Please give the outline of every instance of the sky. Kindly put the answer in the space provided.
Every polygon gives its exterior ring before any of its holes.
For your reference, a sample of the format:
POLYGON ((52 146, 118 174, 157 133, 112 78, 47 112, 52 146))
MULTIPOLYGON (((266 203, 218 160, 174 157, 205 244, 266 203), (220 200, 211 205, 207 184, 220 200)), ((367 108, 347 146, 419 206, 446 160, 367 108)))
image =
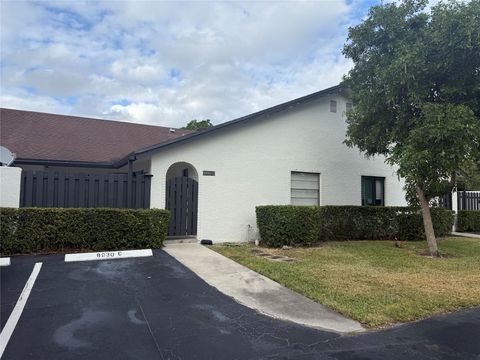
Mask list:
POLYGON ((192 119, 209 119, 216 125, 337 84, 353 65, 341 54, 349 27, 359 23, 366 16, 369 7, 379 1, 368 0, 225 2, 93 1, 30 2, 0 0, 0 107, 91 117, 181 128, 192 119))

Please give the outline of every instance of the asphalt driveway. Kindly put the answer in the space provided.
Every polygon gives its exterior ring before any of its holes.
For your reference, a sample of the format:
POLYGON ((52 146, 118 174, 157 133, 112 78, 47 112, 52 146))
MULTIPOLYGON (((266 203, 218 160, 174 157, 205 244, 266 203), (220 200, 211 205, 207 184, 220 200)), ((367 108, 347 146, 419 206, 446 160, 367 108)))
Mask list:
POLYGON ((2 331, 35 264, 39 261, 43 264, 22 313, 1 359, 259 359, 263 358, 286 359, 480 359, 480 309, 474 309, 385 330, 349 336, 309 328, 264 316, 237 303, 204 282, 188 269, 161 250, 156 250, 153 257, 65 263, 63 255, 14 257, 10 266, 0 268, 1 284, 1 321, 2 331))

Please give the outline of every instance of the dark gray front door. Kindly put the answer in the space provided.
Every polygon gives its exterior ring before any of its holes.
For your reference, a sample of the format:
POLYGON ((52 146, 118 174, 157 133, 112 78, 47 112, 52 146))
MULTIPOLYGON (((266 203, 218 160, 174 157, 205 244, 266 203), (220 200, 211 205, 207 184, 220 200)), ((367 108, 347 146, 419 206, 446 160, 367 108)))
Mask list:
POLYGON ((170 212, 170 222, 168 236, 184 236, 197 235, 198 184, 196 180, 186 177, 176 177, 167 180, 166 185, 166 207, 170 212))

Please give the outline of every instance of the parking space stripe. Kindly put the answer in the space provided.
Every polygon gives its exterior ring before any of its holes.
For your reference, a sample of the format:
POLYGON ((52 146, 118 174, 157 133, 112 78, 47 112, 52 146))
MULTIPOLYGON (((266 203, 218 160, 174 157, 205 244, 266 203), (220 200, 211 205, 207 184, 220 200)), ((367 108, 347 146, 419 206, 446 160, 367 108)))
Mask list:
POLYGON ((141 250, 130 250, 114 251, 96 252, 86 253, 66 254, 64 261, 67 262, 83 261, 104 260, 108 260, 128 258, 139 257, 144 257, 153 256, 152 249, 143 249, 141 250))
POLYGON ((3 257, 1 258, 0 259, 0 266, 9 266, 11 262, 10 259, 10 257, 3 257))
POLYGON ((25 306, 27 301, 36 279, 40 271, 42 266, 42 262, 37 262, 34 267, 32 272, 24 287, 16 304, 5 325, 0 334, 0 358, 1 358, 11 336, 16 326, 25 306))

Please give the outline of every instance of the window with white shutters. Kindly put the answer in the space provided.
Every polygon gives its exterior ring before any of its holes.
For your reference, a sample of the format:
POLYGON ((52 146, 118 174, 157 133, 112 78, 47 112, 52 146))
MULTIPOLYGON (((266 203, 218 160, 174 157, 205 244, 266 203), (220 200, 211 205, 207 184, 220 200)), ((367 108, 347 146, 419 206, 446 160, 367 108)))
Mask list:
POLYGON ((320 196, 319 189, 320 181, 319 174, 317 173, 295 172, 291 172, 291 205, 320 205, 320 196))

